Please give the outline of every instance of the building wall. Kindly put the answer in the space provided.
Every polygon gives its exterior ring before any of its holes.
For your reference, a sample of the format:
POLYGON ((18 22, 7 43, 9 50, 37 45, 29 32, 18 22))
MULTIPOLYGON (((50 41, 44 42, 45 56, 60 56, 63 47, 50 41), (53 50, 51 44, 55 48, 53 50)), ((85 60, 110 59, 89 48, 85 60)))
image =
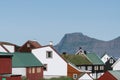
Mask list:
POLYGON ((0 44, 0 52, 7 52, 3 47, 2 48, 0 44))
POLYGON ((10 52, 15 52, 15 46, 9 45, 2 45, 10 52))
POLYGON ((21 48, 20 47, 18 51, 21 52, 31 52, 31 44, 29 47, 26 45, 30 43, 25 43, 21 48))
POLYGON ((12 58, 10 57, 4 57, 0 56, 0 74, 10 74, 12 71, 12 58))
POLYGON ((107 54, 105 55, 100 59, 105 63, 109 58, 110 58, 107 54))
POLYGON ((16 74, 24 76, 26 76, 26 68, 12 68, 12 74, 16 74))
MULTIPOLYGON (((120 70, 120 59, 117 64, 113 67, 113 70, 120 70)), ((114 64, 113 63, 113 65, 114 65, 114 64)))
POLYGON ((68 63, 68 67, 67 76, 73 78, 73 75, 76 74, 78 75, 76 76, 80 75, 81 72, 77 70, 70 65, 68 63))
POLYGON ((3 76, 5 77, 1 76, 0 75, 0 80, 2 80, 2 78, 6 78, 6 80, 22 80, 22 77, 19 75, 20 76, 16 75, 18 76, 14 75, 16 76, 3 76))
POLYGON ((118 80, 108 72, 106 72, 97 80, 118 80))
POLYGON ((86 73, 82 76, 77 80, 94 80, 86 73))
POLYGON ((43 79, 43 67, 32 67, 33 68, 28 68, 26 69, 27 71, 26 70, 27 74, 26 72, 27 78, 29 80, 38 80, 43 79), (37 68, 41 69, 39 70, 39 72, 37 68), (34 68, 34 70, 32 69, 34 68))
POLYGON ((67 63, 58 55, 59 54, 55 52, 54 49, 50 48, 52 47, 47 46, 47 47, 40 48, 32 50, 32 52, 38 59, 39 60, 44 64, 47 64, 47 71, 44 71, 44 76, 67 76, 67 63), (46 51, 52 51, 52 55, 53 53, 52 58, 46 58, 46 51))

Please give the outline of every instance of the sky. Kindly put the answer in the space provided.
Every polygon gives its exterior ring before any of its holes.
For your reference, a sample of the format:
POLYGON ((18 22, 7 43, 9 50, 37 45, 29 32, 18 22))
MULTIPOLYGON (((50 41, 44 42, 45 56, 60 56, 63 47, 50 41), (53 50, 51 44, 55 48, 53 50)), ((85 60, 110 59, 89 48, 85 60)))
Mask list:
POLYGON ((71 33, 80 32, 90 37, 95 38, 102 40, 107 41, 111 40, 120 36, 120 0, 1 0, 0 3, 0 41, 10 42, 18 45, 22 45, 28 40, 37 40, 41 45, 45 45, 49 44, 49 41, 53 41, 54 45, 58 43, 66 33, 71 33))

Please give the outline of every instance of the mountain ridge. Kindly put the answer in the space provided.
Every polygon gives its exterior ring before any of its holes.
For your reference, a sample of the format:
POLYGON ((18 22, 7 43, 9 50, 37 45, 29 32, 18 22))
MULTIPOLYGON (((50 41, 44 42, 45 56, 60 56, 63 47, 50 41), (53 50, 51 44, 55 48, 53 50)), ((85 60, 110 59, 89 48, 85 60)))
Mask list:
POLYGON ((92 38, 88 36, 83 34, 84 33, 75 32, 77 33, 68 33, 64 35, 64 36, 58 44, 54 46, 56 50, 60 53, 66 52, 70 54, 75 54, 79 48, 80 47, 81 47, 85 50, 91 52, 96 53, 101 56, 103 54, 106 52, 110 55, 113 56, 119 56, 120 50, 119 51, 120 47, 120 36, 114 39, 107 41, 100 40, 95 38, 92 38))

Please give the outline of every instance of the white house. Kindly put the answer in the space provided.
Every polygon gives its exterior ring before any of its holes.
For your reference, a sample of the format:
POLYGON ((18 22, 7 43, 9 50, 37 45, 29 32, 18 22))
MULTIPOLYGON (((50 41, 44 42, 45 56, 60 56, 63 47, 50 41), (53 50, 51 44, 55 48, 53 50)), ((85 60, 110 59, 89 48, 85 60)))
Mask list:
POLYGON ((89 74, 85 73, 84 73, 80 75, 78 79, 79 80, 93 80, 93 79, 89 74))
POLYGON ((120 57, 112 66, 113 70, 120 70, 120 57))
POLYGON ((49 46, 46 46, 41 48, 35 49, 33 49, 32 52, 44 65, 45 69, 44 67, 45 71, 44 69, 44 78, 58 77, 63 76, 67 76, 67 65, 66 61, 63 60, 63 57, 62 59, 58 53, 56 53, 56 51, 54 49, 49 46))
POLYGON ((110 56, 109 55, 105 53, 101 58, 101 60, 104 62, 102 63, 106 63, 110 58, 110 56))

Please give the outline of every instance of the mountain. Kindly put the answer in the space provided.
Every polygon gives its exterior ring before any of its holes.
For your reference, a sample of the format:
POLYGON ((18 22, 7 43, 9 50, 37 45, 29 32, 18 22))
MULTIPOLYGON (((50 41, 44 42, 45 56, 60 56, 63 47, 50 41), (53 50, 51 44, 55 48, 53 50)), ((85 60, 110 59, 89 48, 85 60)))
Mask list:
POLYGON ((83 49, 89 52, 93 52, 96 53, 101 56, 101 55, 105 53, 105 52, 111 56, 118 56, 116 57, 120 56, 120 37, 117 38, 109 41, 104 41, 89 37, 81 33, 68 33, 70 34, 65 34, 61 41, 56 45, 55 44, 55 49, 60 53, 66 52, 70 54, 74 54, 78 51, 81 46, 82 48, 83 49))

